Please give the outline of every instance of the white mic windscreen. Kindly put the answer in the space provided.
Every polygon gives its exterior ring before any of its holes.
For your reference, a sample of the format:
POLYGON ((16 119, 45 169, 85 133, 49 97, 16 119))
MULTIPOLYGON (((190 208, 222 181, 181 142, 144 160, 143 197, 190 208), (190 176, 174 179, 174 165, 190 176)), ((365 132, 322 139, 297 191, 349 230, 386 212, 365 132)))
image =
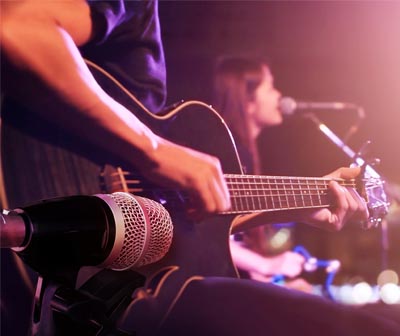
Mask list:
POLYGON ((296 101, 292 98, 288 97, 282 97, 279 102, 279 109, 283 115, 289 116, 293 114, 295 111, 297 107, 297 105, 296 101))

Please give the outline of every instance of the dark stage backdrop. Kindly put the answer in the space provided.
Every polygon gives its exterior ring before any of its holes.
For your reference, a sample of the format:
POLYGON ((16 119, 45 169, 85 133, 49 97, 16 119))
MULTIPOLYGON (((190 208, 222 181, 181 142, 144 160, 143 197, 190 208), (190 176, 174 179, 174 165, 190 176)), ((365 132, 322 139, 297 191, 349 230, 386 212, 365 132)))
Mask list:
MULTIPOLYGON (((213 65, 218 56, 227 54, 252 53, 267 57, 274 73, 277 88, 285 95, 301 100, 351 102, 364 108, 366 117, 359 130, 348 143, 356 152, 366 140, 371 140, 370 156, 380 158, 382 162, 377 169, 391 182, 400 184, 400 1, 288 1, 166 1, 160 0, 161 25, 166 53, 168 74, 169 102, 194 99, 211 102, 211 82, 213 65)), ((298 119, 264 131, 260 138, 263 165, 266 174, 320 176, 350 162, 348 158, 325 138, 309 121, 298 119)), ((337 234, 328 234, 303 226, 296 229, 298 241, 306 244, 317 256, 341 258, 344 266, 342 276, 348 278, 359 276, 373 282, 382 265, 382 257, 387 257, 389 266, 400 272, 400 216, 391 215, 389 225, 390 248, 388 254, 382 254, 380 240, 381 229, 365 232, 356 227, 350 227, 337 234)), ((343 136, 356 118, 350 111, 320 114, 322 120, 339 136, 343 136)))

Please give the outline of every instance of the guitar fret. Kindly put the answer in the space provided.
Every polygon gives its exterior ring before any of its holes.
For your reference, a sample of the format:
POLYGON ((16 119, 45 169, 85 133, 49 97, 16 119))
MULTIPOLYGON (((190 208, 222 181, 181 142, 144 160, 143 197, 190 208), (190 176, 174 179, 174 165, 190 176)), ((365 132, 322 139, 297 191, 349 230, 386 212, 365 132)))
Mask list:
POLYGON ((257 181, 261 181, 261 179, 256 177, 252 177, 254 178, 255 188, 255 189, 257 196, 255 200, 259 204, 255 205, 255 210, 259 210, 262 209, 261 206, 260 199, 260 195, 259 193, 260 191, 258 187, 261 184, 257 181))
POLYGON ((265 187, 264 180, 261 176, 260 179, 261 184, 260 202, 260 209, 268 209, 268 200, 266 194, 266 189, 265 187))
POLYGON ((318 197, 319 205, 322 205, 321 195, 319 186, 317 187, 318 191, 317 189, 318 193, 318 197))
POLYGON ((279 198, 280 208, 283 209, 288 207, 287 197, 284 193, 282 196, 282 192, 283 188, 281 187, 283 184, 283 178, 281 177, 279 178, 278 179, 278 189, 277 187, 279 198))
POLYGON ((240 209, 242 208, 238 206, 238 201, 237 203, 238 199, 240 202, 240 198, 236 197, 238 196, 238 192, 236 190, 233 192, 233 196, 236 196, 232 199, 234 200, 233 204, 234 202, 234 207, 232 208, 236 209, 240 209))
POLYGON ((264 190, 263 194, 264 198, 263 197, 265 204, 265 209, 269 209, 267 194, 266 192, 269 190, 269 185, 264 183, 264 181, 267 181, 267 179, 263 179, 262 186, 263 192, 264 190))
POLYGON ((254 198, 255 197, 250 197, 250 196, 251 194, 250 190, 254 190, 254 179, 251 177, 248 178, 249 183, 248 181, 249 190, 248 195, 247 193, 248 198, 250 198, 251 202, 252 208, 250 209, 255 210, 258 208, 255 207, 254 198), (251 179, 253 179, 253 183, 250 182, 252 182, 251 179))
POLYGON ((274 195, 274 188, 276 188, 274 184, 271 184, 271 189, 270 187, 271 194, 271 196, 272 208, 276 209, 274 208, 276 208, 275 204, 274 195))
POLYGON ((317 193, 316 201, 317 205, 321 205, 320 189, 320 183, 319 185, 317 181, 315 181, 316 185, 316 189, 317 193))
POLYGON ((242 211, 246 211, 247 210, 245 200, 246 202, 245 196, 244 198, 245 192, 243 181, 243 179, 241 179, 239 180, 240 184, 238 185, 239 189, 239 193, 241 202, 241 209, 242 211))
POLYGON ((306 180, 307 188, 307 190, 308 194, 307 192, 308 200, 309 204, 306 205, 311 206, 313 205, 310 189, 310 181, 308 180, 306 180))
POLYGON ((280 193, 280 186, 281 182, 279 178, 278 180, 275 178, 275 181, 278 181, 277 184, 277 191, 279 203, 281 209, 285 207, 282 205, 282 201, 284 202, 285 200, 281 198, 283 197, 280 193))
POLYGON ((312 196, 311 198, 310 182, 309 180, 306 180, 306 206, 311 206, 313 205, 312 196))
POLYGON ((273 197, 275 202, 273 202, 278 204, 277 207, 278 208, 280 209, 281 208, 281 204, 278 190, 278 186, 277 181, 275 176, 274 179, 273 192, 274 196, 273 197))
POLYGON ((117 170, 117 174, 121 182, 121 185, 122 191, 126 192, 128 189, 126 181, 124 174, 124 173, 120 167, 118 167, 117 170))
POLYGON ((276 192, 277 196, 276 199, 277 199, 279 204, 279 208, 281 209, 283 208, 282 201, 282 197, 280 193, 280 183, 279 181, 275 176, 274 180, 276 184, 276 192))
POLYGON ((248 211, 249 210, 255 210, 254 197, 251 192, 253 190, 254 190, 252 181, 252 177, 248 177, 247 180, 247 184, 248 190, 246 194, 246 198, 248 199, 249 207, 248 211))
POLYGON ((240 194, 239 195, 238 189, 236 189, 233 187, 235 184, 234 180, 230 179, 232 178, 227 178, 228 189, 230 190, 231 196, 231 206, 232 210, 237 211, 238 211, 242 210, 240 194))
POLYGON ((259 187, 258 189, 259 183, 257 182, 257 178, 256 176, 252 176, 253 180, 254 190, 256 194, 256 197, 253 197, 253 202, 254 210, 258 210, 260 209, 259 194, 259 187))
POLYGON ((291 190, 292 192, 294 204, 294 207, 297 207, 296 195, 293 187, 293 182, 291 178, 290 180, 291 190))
POLYGON ((243 180, 244 184, 244 188, 245 192, 244 191, 244 196, 246 204, 246 210, 249 211, 251 210, 251 205, 249 203, 250 200, 249 195, 250 186, 249 183, 248 178, 244 178, 243 180))
POLYGON ((285 196, 286 204, 286 208, 289 208, 290 207, 290 203, 288 197, 288 193, 286 189, 286 183, 283 183, 283 188, 285 196))
POLYGON ((245 210, 243 203, 243 198, 239 190, 238 194, 240 202, 240 210, 243 211, 245 210))
POLYGON ((283 178, 281 178, 282 182, 283 189, 284 193, 284 203, 285 201, 284 205, 285 204, 284 208, 288 208, 289 207, 289 203, 287 195, 285 181, 284 183, 283 178))
POLYGON ((265 194, 263 188, 263 182, 261 177, 259 177, 259 192, 258 190, 259 195, 258 199, 259 203, 259 209, 262 210, 266 208, 265 199, 265 194))
POLYGON ((304 194, 302 190, 301 189, 301 185, 299 180, 297 180, 297 184, 299 192, 300 192, 301 198, 301 204, 302 202, 301 206, 304 207, 305 205, 304 194))

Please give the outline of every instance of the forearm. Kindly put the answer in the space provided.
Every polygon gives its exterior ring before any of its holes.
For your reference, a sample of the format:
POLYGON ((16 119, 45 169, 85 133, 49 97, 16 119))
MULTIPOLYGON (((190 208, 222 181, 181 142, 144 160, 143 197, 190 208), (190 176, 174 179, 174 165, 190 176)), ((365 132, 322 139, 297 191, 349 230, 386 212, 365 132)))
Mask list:
MULTIPOLYGON (((187 192, 191 199, 192 208, 190 212, 199 216, 209 213, 226 211, 230 205, 228 189, 224 180, 219 160, 209 155, 174 144, 156 135, 129 111, 106 94, 94 79, 79 52, 78 47, 89 41, 94 33, 90 14, 85 1, 78 0, 46 2, 27 0, 27 5, 15 2, 17 9, 2 14, 1 37, 1 47, 3 59, 7 64, 7 78, 2 77, 7 84, 6 91, 18 101, 24 104, 28 104, 43 118, 75 134, 80 139, 92 142, 98 149, 109 151, 113 158, 119 158, 135 167, 153 182, 187 192), (31 93, 28 97, 25 92, 31 93)), ((99 27, 95 26, 96 34, 99 27)))
POLYGON ((263 275, 272 274, 272 271, 269 266, 271 266, 267 259, 259 254, 254 252, 243 246, 238 242, 234 241, 230 241, 230 248, 232 257, 235 265, 239 268, 245 271, 250 272, 255 272, 263 275))
POLYGON ((108 96, 96 82, 80 55, 77 45, 86 43, 90 38, 92 31, 89 9, 83 4, 77 1, 76 19, 80 19, 81 30, 77 31, 70 27, 68 16, 59 20, 53 16, 31 9, 29 3, 12 9, 7 15, 3 16, 1 47, 6 67, 5 82, 7 92, 17 100, 29 105, 32 110, 51 122, 82 136, 104 149, 114 152, 118 156, 133 156, 137 158, 137 154, 148 157, 156 147, 158 138, 129 111, 108 96))

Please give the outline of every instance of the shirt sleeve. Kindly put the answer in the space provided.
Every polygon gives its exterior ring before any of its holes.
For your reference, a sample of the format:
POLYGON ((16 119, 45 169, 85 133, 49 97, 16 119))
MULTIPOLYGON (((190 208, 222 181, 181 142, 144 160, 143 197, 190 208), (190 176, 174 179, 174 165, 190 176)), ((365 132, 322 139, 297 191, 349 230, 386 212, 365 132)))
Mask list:
POLYGON ((91 41, 81 49, 84 56, 97 64, 114 76, 152 112, 156 113, 164 107, 166 99, 166 75, 165 60, 158 14, 158 4, 156 0, 147 0, 125 1, 121 0, 97 1, 88 0, 91 10, 93 26, 93 35, 91 41))
POLYGON ((120 24, 126 19, 127 14, 123 0, 102 1, 94 0, 88 0, 90 7, 93 26, 93 35, 90 43, 95 44, 100 44, 105 41, 115 28, 120 24))

